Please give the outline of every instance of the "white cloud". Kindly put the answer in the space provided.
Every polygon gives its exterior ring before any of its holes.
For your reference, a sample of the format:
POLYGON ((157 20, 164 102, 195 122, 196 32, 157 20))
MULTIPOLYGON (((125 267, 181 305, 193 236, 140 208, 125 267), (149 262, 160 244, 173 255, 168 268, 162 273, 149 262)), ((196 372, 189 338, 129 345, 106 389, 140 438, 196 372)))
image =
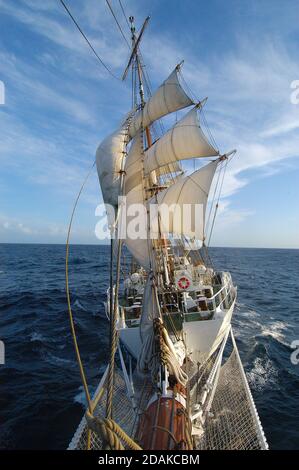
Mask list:
MULTIPOLYGON (((11 217, 5 214, 0 214, 0 242, 32 242, 59 243, 65 243, 66 241, 68 229, 68 219, 64 224, 42 220, 38 222, 35 220, 18 220, 17 218, 11 217)), ((71 243, 79 243, 82 241, 88 243, 98 243, 94 230, 96 219, 93 223, 82 226, 77 219, 75 220, 71 235, 71 243)))
POLYGON ((16 233, 20 233, 23 235, 33 235, 35 232, 32 227, 29 226, 29 225, 10 217, 4 216, 0 214, 0 234, 3 234, 5 231, 5 236, 9 238, 9 233, 15 234, 16 233))

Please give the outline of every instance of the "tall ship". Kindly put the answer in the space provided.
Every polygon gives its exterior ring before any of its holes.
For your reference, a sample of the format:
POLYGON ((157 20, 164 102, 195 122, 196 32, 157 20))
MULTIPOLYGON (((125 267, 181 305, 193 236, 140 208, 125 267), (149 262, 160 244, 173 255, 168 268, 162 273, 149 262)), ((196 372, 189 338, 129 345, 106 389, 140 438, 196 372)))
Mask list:
POLYGON ((130 58, 122 78, 132 82, 132 109, 122 120, 119 128, 101 142, 96 153, 96 164, 111 236, 110 249, 110 281, 104 307, 110 326, 110 360, 93 396, 89 391, 77 341, 67 281, 68 305, 76 352, 87 403, 87 409, 69 445, 70 450, 81 449, 141 450, 268 449, 267 443, 241 361, 231 324, 237 296, 237 289, 229 272, 218 270, 211 259, 208 246, 214 226, 226 168, 236 151, 220 152, 206 124, 204 109, 207 99, 195 99, 182 75, 183 62, 177 65, 159 88, 152 92, 140 48, 148 17, 137 34, 134 24, 134 18, 130 16, 131 44, 130 58))

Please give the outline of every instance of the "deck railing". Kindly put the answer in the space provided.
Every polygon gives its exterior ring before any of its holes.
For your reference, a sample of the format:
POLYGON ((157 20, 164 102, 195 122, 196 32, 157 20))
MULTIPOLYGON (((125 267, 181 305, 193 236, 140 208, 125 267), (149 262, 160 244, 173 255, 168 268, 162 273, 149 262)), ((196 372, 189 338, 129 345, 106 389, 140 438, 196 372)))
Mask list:
MULTIPOLYGON (((236 293, 236 289, 232 282, 230 278, 224 285, 214 285, 213 288, 219 287, 219 290, 215 294, 208 298, 205 294, 199 295, 198 299, 193 299, 198 306, 198 308, 201 301, 205 300, 207 305, 207 309, 202 309, 197 312, 192 311, 185 309, 184 315, 193 315, 196 313, 203 313, 207 315, 207 316, 212 315, 216 312, 217 308, 221 308, 223 304, 224 309, 228 309, 232 303, 235 298, 236 293)), ((130 319, 126 318, 126 311, 130 310, 130 311, 134 310, 134 306, 128 307, 124 307, 120 305, 118 310, 117 308, 117 317, 118 327, 123 328, 125 323, 135 323, 139 317, 136 314, 136 319, 132 318, 130 319)), ((109 321, 109 288, 107 293, 106 314, 109 321)), ((202 287, 202 291, 206 288, 202 287)))
MULTIPOLYGON (((198 306, 204 299, 207 305, 207 309, 201 309, 201 312, 206 314, 207 316, 212 315, 216 312, 217 308, 221 307, 223 305, 224 309, 228 309, 231 306, 236 294, 236 289, 233 285, 231 281, 230 281, 220 288, 213 296, 209 297, 203 295, 195 300, 195 302, 198 306)), ((197 312, 186 311, 184 315, 191 315, 197 312)))

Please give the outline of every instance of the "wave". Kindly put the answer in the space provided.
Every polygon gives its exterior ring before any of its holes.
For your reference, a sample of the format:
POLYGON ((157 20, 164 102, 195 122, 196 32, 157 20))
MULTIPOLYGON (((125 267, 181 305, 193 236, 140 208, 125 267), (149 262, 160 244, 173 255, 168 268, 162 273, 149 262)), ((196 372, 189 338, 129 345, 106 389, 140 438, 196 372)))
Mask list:
POLYGON ((33 332, 30 337, 30 341, 33 342, 45 342, 46 340, 46 338, 44 336, 39 333, 35 332, 33 332))
POLYGON ((77 403, 81 405, 85 408, 86 406, 86 398, 83 386, 80 386, 78 390, 79 390, 77 394, 75 396, 73 400, 74 403, 77 403))
POLYGON ((75 361, 73 360, 62 358, 55 355, 49 352, 42 352, 41 355, 43 360, 48 363, 54 365, 63 366, 64 368, 67 364, 71 364, 74 365, 75 361))
MULTIPOLYGON (((73 422, 80 422, 86 405, 84 391, 79 378, 68 320, 64 281, 65 246, 33 246, 5 247, 4 262, 0 268, 0 276, 3 285, 0 294, 1 331, 6 340, 10 355, 9 362, 1 369, 3 392, 7 398, 8 408, 0 433, 0 448, 27 448, 33 438, 40 448, 65 448, 70 438, 70 427, 64 424, 70 415, 73 422), (45 422, 51 425, 51 435, 49 439, 49 425, 43 433, 43 423, 36 418, 36 409, 42 409, 45 422), (4 436, 3 429, 11 429, 14 441, 9 443, 9 436, 4 436)), ((299 382, 299 368, 291 363, 290 356, 293 351, 287 341, 298 338, 297 293, 294 280, 296 275, 294 257, 299 255, 299 251, 210 249, 216 265, 231 271, 234 281, 238 287, 238 301, 232 322, 240 353, 271 448, 297 448, 298 436, 296 425, 299 419, 297 403, 299 382), (287 309, 284 300, 286 289, 289 295, 287 309), (281 275, 286 273, 285 281, 281 282, 281 275), (288 278, 292 281, 286 288, 288 278)), ((70 266, 72 286, 72 299, 76 329, 90 388, 96 387, 109 359, 108 354, 109 328, 101 301, 106 301, 105 292, 109 282, 109 247, 83 247, 73 245, 71 249, 70 266)))
POLYGON ((79 299, 77 299, 73 302, 72 307, 76 307, 86 312, 88 311, 81 303, 79 299))
POLYGON ((278 369, 274 365, 272 361, 268 358, 264 359, 260 357, 256 357, 253 363, 253 368, 247 373, 247 377, 250 385, 253 389, 259 392, 269 388, 277 387, 278 383, 278 369))
POLYGON ((70 258, 69 264, 71 265, 69 266, 74 265, 79 265, 88 263, 90 261, 86 258, 84 257, 73 257, 75 258, 70 258))
POLYGON ((290 325, 281 321, 276 321, 266 325, 268 324, 262 324, 260 325, 261 329, 261 336, 269 337, 269 336, 276 340, 285 346, 291 346, 285 341, 286 337, 286 331, 290 325))

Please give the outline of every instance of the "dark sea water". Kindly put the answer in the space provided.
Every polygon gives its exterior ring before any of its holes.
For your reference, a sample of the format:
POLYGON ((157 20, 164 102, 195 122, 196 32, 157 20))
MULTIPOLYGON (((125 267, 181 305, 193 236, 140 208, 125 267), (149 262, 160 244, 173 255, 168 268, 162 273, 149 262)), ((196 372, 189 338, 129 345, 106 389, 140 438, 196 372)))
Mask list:
MULTIPOLYGON (((65 248, 61 245, 0 245, 0 339, 4 341, 6 350, 6 364, 0 366, 0 449, 62 449, 66 448, 83 414, 84 397, 76 364, 66 308, 64 269, 65 248)), ((298 284, 299 250, 245 249, 213 248, 211 254, 217 268, 231 271, 234 280, 238 287, 238 302, 233 321, 236 339, 257 407, 270 447, 274 449, 299 449, 299 365, 293 365, 290 360, 292 340, 299 340, 298 284)), ((97 385, 108 357, 108 325, 104 314, 103 303, 109 275, 109 248, 104 246, 71 246, 70 283, 72 302, 83 360, 93 389, 97 385)))

